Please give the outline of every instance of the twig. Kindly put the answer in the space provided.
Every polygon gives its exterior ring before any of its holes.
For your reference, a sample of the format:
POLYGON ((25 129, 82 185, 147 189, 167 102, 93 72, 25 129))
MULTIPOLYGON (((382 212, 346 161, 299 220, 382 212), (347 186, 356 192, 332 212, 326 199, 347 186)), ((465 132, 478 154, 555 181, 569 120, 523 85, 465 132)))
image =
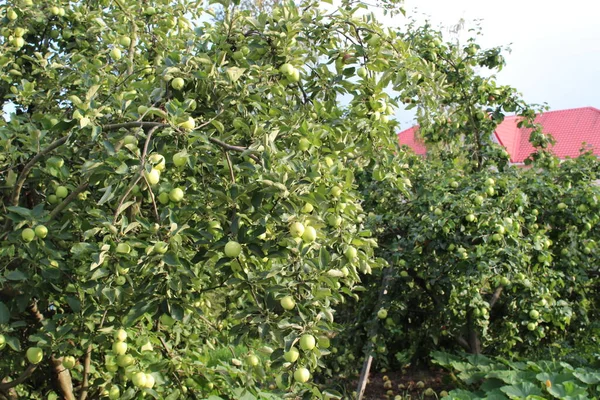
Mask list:
MULTIPOLYGON (((89 372, 91 364, 91 356, 93 349, 91 342, 87 349, 84 361, 84 365, 83 376, 81 387, 81 392, 78 400, 86 400, 89 390, 89 372)), ((98 329, 102 328, 105 321, 108 310, 105 310, 98 329)))
MULTIPOLYGON (((239 152, 243 152, 249 149, 246 147, 241 146, 231 145, 220 140, 212 137, 208 137, 208 140, 213 143, 218 145, 228 150, 239 152)), ((253 154, 249 154, 249 157, 256 161, 256 162, 260 162, 260 158, 257 156, 253 154)))
POLYGON ((490 308, 491 309, 496 303, 499 299, 503 290, 503 286, 498 286, 500 287, 497 287, 491 298, 489 302, 490 308))
POLYGON ((228 165, 230 174, 230 177, 233 184, 235 184, 235 177, 231 160, 228 152, 224 151, 228 165))
POLYGON ((14 380, 8 382, 4 382, 0 383, 0 391, 6 391, 26 381, 32 374, 36 369, 39 366, 35 364, 29 364, 26 369, 22 372, 20 376, 14 380))
POLYGON ((140 159, 140 167, 138 176, 132 182, 129 186, 125 193, 122 197, 115 212, 113 220, 113 225, 116 223, 119 213, 121 207, 124 202, 135 186, 143 176, 144 169, 146 161, 146 157, 149 145, 152 135, 160 126, 156 126, 151 128, 147 135, 146 139, 140 159))
POLYGON ((67 206, 70 202, 88 187, 89 182, 83 182, 73 191, 59 204, 55 207, 49 215, 49 220, 51 220, 67 206))
POLYGON ((158 222, 160 221, 160 217, 158 211, 157 205, 155 199, 155 197, 150 184, 147 179, 145 175, 143 175, 143 178, 148 188, 150 194, 151 200, 153 206, 154 214, 156 221, 158 222))

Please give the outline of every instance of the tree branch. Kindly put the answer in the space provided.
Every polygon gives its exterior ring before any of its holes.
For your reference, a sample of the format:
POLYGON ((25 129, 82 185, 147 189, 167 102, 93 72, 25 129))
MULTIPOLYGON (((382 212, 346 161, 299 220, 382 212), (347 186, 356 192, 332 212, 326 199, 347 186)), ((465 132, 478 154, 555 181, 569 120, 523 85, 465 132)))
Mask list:
POLYGON ((498 286, 490 299, 489 303, 490 305, 490 309, 493 308, 499 299, 501 295, 503 290, 503 286, 498 286))
POLYGON ((11 381, 5 382, 0 383, 0 391, 6 391, 26 381, 39 366, 35 364, 29 364, 25 370, 21 374, 17 379, 11 381))
POLYGON ((57 358, 52 357, 51 360, 55 372, 58 385, 62 393, 65 400, 76 400, 73 392, 73 386, 71 376, 69 370, 63 367, 62 363, 63 357, 57 358))
POLYGON ((76 197, 88 187, 89 182, 83 182, 63 200, 60 204, 55 207, 49 215, 49 220, 54 219, 58 213, 59 213, 71 203, 76 197))

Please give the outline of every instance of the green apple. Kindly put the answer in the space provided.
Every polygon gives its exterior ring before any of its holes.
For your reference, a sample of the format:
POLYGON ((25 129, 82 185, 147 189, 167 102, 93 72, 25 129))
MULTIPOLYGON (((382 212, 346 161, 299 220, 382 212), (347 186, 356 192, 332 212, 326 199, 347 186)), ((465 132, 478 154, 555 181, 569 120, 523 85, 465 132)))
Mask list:
POLYGON ((119 329, 115 332, 114 339, 120 342, 124 342, 127 338, 127 332, 123 329, 119 329))
POLYGON ((131 45, 131 38, 127 36, 121 36, 118 41, 121 46, 128 47, 131 45))
POLYGON ((292 296, 284 296, 280 301, 281 306, 286 310, 290 310, 294 309, 295 305, 295 302, 292 296))
POLYGON ((57 195, 52 194, 47 197, 47 199, 49 204, 54 204, 58 203, 59 199, 57 195))
POLYGON ((184 166, 187 162, 188 158, 188 156, 186 152, 180 152, 173 155, 173 163, 176 167, 180 167, 184 166))
POLYGON ((299 352, 296 347, 291 347, 290 350, 284 353, 284 359, 288 362, 295 362, 299 357, 299 352))
POLYGON ((14 11, 15 10, 9 9, 6 14, 6 17, 11 21, 13 21, 17 19, 18 18, 18 14, 14 11))
POLYGON ((159 182, 160 176, 160 171, 154 168, 153 168, 149 171, 144 171, 145 176, 147 180, 150 185, 155 185, 159 182))
POLYGON ((538 319, 540 314, 539 313, 537 310, 530 310, 529 315, 530 318, 533 319, 538 319))
POLYGON ((165 157, 160 154, 153 154, 148 157, 149 162, 153 165, 153 168, 157 170, 162 172, 165 168, 166 167, 165 162, 165 157))
POLYGON ((300 341, 300 348, 303 350, 308 351, 314 349, 314 348, 316 344, 316 340, 314 336, 310 334, 305 334, 301 336, 300 341))
POLYGON ((367 69, 364 67, 360 67, 357 71, 357 75, 361 78, 365 78, 367 75, 367 69))
POLYGON ((437 216, 438 216, 442 215, 443 211, 441 209, 437 208, 434 210, 434 214, 437 216))
POLYGON ((469 214, 464 218, 469 222, 474 222, 476 218, 474 214, 469 214))
POLYGON ((225 255, 230 258, 234 258, 238 257, 241 253, 241 246, 238 242, 234 241, 229 241, 225 246, 224 251, 225 255))
POLYGON ((281 66, 280 66, 279 70, 282 74, 286 75, 290 75, 294 72, 292 71, 296 68, 294 66, 288 63, 286 63, 281 66))
POLYGON ((122 355, 118 355, 116 359, 116 363, 119 367, 124 368, 134 364, 135 360, 132 355, 126 354, 120 354, 122 355))
POLYGON ((115 47, 113 47, 109 53, 111 58, 116 61, 120 60, 120 59, 122 56, 121 50, 119 48, 115 47))
POLYGON ((310 213, 314 210, 314 206, 313 205, 309 203, 305 203, 301 210, 304 213, 310 213))
POLYGON ((566 204, 561 202, 561 203, 558 204, 557 207, 559 210, 563 210, 567 208, 567 205, 566 204))
POLYGON ((2 350, 6 345, 6 339, 4 335, 2 334, 0 334, 0 350, 2 350))
POLYGON ((125 354, 127 351, 127 344, 124 342, 118 341, 114 343, 113 344, 112 349, 114 354, 120 355, 125 354))
POLYGON ((189 118, 185 121, 178 124, 179 127, 186 131, 190 131, 194 129, 195 127, 195 120, 191 117, 187 117, 189 118))
POLYGON ((337 228, 337 227, 341 226, 341 225, 343 221, 342 217, 338 215, 337 216, 332 214, 333 215, 328 216, 327 220, 328 220, 329 225, 330 225, 337 228))
POLYGON ((308 369, 301 367, 303 368, 299 368, 294 371, 294 380, 300 383, 304 383, 308 381, 310 377, 310 373, 308 369))
POLYGON ((147 388, 152 389, 155 384, 155 379, 153 375, 148 373, 146 373, 146 379, 145 386, 143 387, 147 388))
POLYGON ((43 357, 43 352, 41 348, 37 347, 30 347, 26 352, 26 356, 28 361, 32 364, 38 364, 42 361, 43 357))
POLYGON ((149 351, 153 351, 153 345, 149 342, 151 341, 147 341, 140 349, 141 352, 149 351))
POLYGON ((31 242, 35 237, 36 236, 34 230, 30 228, 26 228, 22 231, 21 236, 24 242, 31 242))
POLYGON ((352 246, 348 246, 345 251, 344 254, 348 260, 352 260, 356 258, 358 253, 356 248, 352 246))
POLYGON ((342 193, 342 189, 338 186, 335 186, 331 188, 330 193, 334 198, 336 198, 340 197, 341 193, 342 193))
POLYGON ((167 243, 163 242, 156 242, 154 246, 154 252, 158 253, 159 254, 165 254, 168 250, 169 247, 167 243))
POLYGON ((126 145, 130 144, 137 145, 138 143, 136 136, 132 135, 126 135, 123 139, 123 144, 126 145))
POLYGON ((474 197, 474 202, 476 205, 480 205, 482 204, 484 199, 483 198, 482 196, 478 195, 474 197))
POLYGON ((119 243, 116 248, 116 252, 120 254, 128 254, 131 252, 131 248, 129 244, 125 243, 119 243))
POLYGON ((503 276, 500 280, 500 285, 505 286, 509 286, 511 284, 510 280, 506 277, 503 276))
POLYGON ((454 188, 458 188, 459 184, 457 181, 452 181, 450 184, 451 187, 454 188))
POLYGON ((179 78, 176 78, 171 81, 171 87, 176 90, 181 90, 185 85, 185 81, 181 78, 177 77, 179 78))
POLYGON ((141 388, 142 388, 146 387, 147 375, 143 372, 136 372, 131 378, 132 382, 136 387, 141 388))
POLYGON ((72 356, 66 356, 63 358, 62 365, 67 369, 71 369, 75 366, 76 362, 75 358, 72 356))
POLYGON ((320 336, 317 340, 317 343, 319 348, 326 349, 330 347, 330 340, 328 337, 324 336, 320 336))
POLYGON ((386 319, 388 315, 388 313, 386 309, 382 308, 377 313, 377 317, 380 319, 386 319))
POLYGON ((485 185, 488 186, 493 186, 495 183, 494 179, 490 178, 487 178, 485 182, 485 185))
POLYGON ((332 158, 327 156, 327 157, 324 158, 325 164, 329 167, 331 167, 333 164, 333 160, 332 158))
POLYGON ((307 226, 302 236, 302 240, 307 243, 310 243, 315 241, 317 236, 317 233, 315 228, 311 226, 307 226))
POLYGON ((537 323, 533 322, 529 322, 527 325, 527 329, 530 331, 532 331, 536 330, 537 326, 537 323))
POLYGON ((174 202, 178 203, 182 201, 184 197, 184 193, 182 189, 178 188, 174 188, 170 191, 169 195, 169 199, 174 202))
POLYGON ((304 138, 303 138, 299 140, 298 148, 302 151, 307 151, 310 147, 310 142, 308 139, 304 138))
POLYGON ((110 389, 109 388, 108 396, 110 400, 118 400, 121 396, 120 388, 116 385, 112 385, 110 389))
POLYGON ((155 15, 157 11, 155 7, 149 6, 144 9, 144 14, 148 16, 150 16, 155 15))
POLYGON ((64 186, 58 186, 55 191, 56 196, 59 198, 63 198, 67 197, 68 193, 68 189, 64 186))
POLYGON ((291 225, 290 229, 290 233, 292 237, 301 237, 303 234, 305 230, 305 228, 303 224, 299 222, 295 222, 291 225))
POLYGON ((259 364, 259 360, 257 356, 253 354, 249 354, 246 358, 245 360, 247 365, 248 365, 252 367, 256 366, 259 364))
POLYGON ((149 109, 149 107, 143 105, 139 105, 137 109, 138 114, 141 115, 146 114, 149 109))
POLYGON ((169 203, 170 201, 169 197, 169 193, 165 192, 161 192, 158 196, 158 199, 161 204, 165 205, 169 203))

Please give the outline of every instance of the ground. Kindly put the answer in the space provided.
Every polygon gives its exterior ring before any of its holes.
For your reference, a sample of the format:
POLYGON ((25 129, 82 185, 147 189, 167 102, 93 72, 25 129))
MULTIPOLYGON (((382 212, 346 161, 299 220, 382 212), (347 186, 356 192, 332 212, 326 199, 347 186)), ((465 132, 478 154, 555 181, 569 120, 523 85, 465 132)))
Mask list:
POLYGON ((383 373, 379 372, 371 374, 369 380, 365 393, 364 399, 369 400, 393 400, 396 395, 402 396, 402 400, 413 399, 436 399, 436 395, 426 396, 427 389, 432 388, 439 398, 439 393, 443 390, 450 391, 453 387, 451 380, 446 371, 438 369, 432 370, 411 370, 383 373), (387 395, 389 390, 393 390, 393 395, 387 395))

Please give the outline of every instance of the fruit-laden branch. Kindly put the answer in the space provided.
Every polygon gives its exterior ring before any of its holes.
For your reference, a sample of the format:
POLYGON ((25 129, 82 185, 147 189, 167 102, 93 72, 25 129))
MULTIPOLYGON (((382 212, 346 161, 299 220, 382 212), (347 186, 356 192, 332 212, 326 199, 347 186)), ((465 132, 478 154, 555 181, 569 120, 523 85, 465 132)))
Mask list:
MULTIPOLYGON (((53 142, 46 148, 41 151, 30 160, 24 167, 15 184, 14 189, 9 201, 9 204, 13 206, 18 206, 21 191, 30 171, 38 161, 53 150, 67 142, 69 135, 67 135, 53 142)), ((9 230, 12 220, 7 217, 4 227, 4 232, 2 236, 8 235, 9 230)))
MULTIPOLYGON (((140 167, 138 175, 130 184, 120 201, 114 214, 113 220, 113 224, 117 223, 116 222, 122 205, 133 189, 138 182, 142 179, 146 162, 146 157, 150 141, 153 134, 160 126, 155 126, 149 130, 146 139, 140 159, 140 167)), ((148 186, 153 197, 153 194, 149 184, 148 186)), ((155 205, 156 211, 155 213, 158 217, 158 212, 155 205)), ((149 183, 146 181, 147 185, 149 183)), ((157 220, 159 219, 157 216, 157 220)))
POLYGON ((59 213, 71 203, 76 197, 88 187, 89 182, 83 182, 73 191, 59 204, 55 207, 49 215, 49 220, 53 220, 56 216, 59 213))
POLYGON ((32 374, 36 369, 37 365, 33 364, 29 364, 26 369, 22 372, 20 376, 14 380, 6 382, 0 383, 0 391, 5 392, 12 388, 17 386, 26 381, 32 374))
MULTIPOLYGON (((159 122, 141 121, 133 121, 131 122, 106 125, 102 127, 107 130, 117 130, 123 128, 127 129, 128 128, 140 127, 143 128, 155 128, 153 127, 164 128, 169 127, 171 125, 159 122)), ((247 147, 229 144, 220 140, 209 136, 207 139, 212 143, 220 146, 225 149, 237 152, 244 152, 250 150, 247 147)), ((195 129, 198 129, 208 125, 214 120, 214 118, 196 127, 195 129)), ((251 157, 255 162, 260 162, 260 158, 254 154, 249 154, 250 159, 251 157)))

